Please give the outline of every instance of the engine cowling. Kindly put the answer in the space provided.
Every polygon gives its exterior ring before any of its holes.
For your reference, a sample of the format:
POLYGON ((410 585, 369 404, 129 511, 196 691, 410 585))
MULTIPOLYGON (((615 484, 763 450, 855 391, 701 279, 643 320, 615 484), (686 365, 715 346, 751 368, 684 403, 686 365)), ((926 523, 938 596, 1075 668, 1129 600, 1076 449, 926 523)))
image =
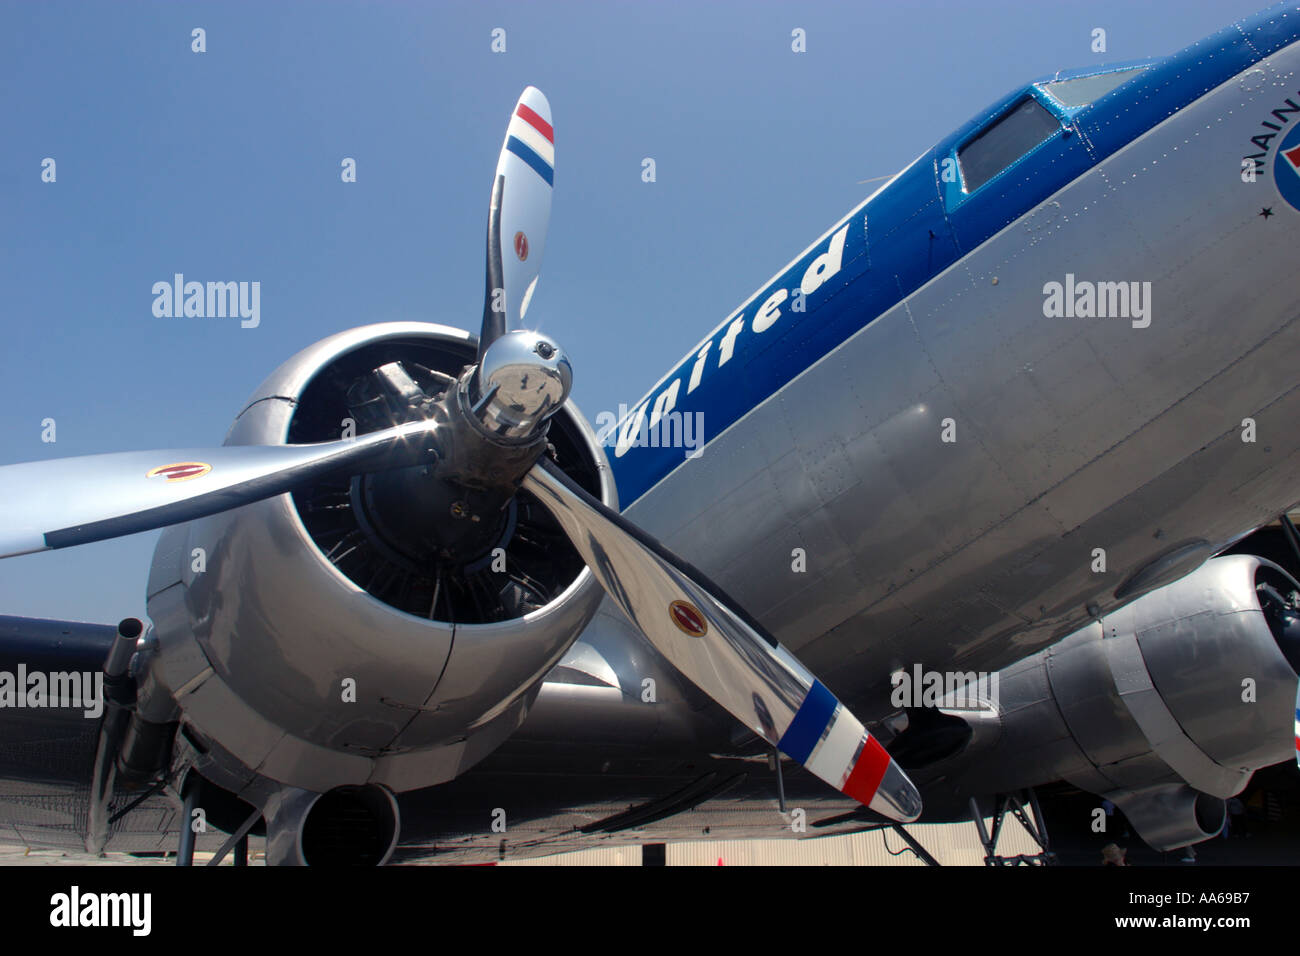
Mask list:
POLYGON ((1295 605, 1300 586, 1276 564, 1250 554, 1216 558, 1185 578, 1151 593, 995 675, 996 698, 959 709, 943 706, 916 719, 895 743, 894 755, 917 777, 930 783, 925 792, 928 809, 962 812, 969 795, 1003 793, 1062 779, 1117 804, 1150 845, 1163 850, 1210 838, 1222 825, 1224 800, 1245 788, 1255 770, 1293 758, 1292 719, 1300 657, 1300 610, 1295 605))
MULTIPOLYGON (((498 509, 479 494, 425 472, 379 483, 349 475, 165 531, 155 553, 147 597, 158 640, 143 693, 174 698, 182 714, 183 734, 202 757, 202 773, 236 792, 256 774, 282 784, 319 792, 342 785, 381 784, 397 792, 449 781, 489 753, 520 724, 544 677, 594 615, 603 595, 598 584, 545 510, 523 492, 498 509)), ((462 331, 425 323, 386 323, 339 333, 298 353, 268 377, 235 421, 225 444, 269 444, 325 441, 386 427, 395 415, 419 413, 421 403, 450 384, 475 355, 474 340, 462 331)), ((590 426, 569 401, 554 415, 547 437, 557 464, 588 491, 617 507, 610 471, 590 426)))

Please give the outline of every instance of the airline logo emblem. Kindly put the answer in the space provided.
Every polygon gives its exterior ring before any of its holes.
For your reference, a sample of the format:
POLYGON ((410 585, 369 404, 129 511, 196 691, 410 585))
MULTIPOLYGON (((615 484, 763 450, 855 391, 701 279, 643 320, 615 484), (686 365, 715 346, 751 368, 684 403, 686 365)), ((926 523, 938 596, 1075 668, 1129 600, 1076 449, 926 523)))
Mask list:
POLYGON ((1289 130, 1279 146, 1273 169, 1274 182, 1283 199, 1293 208, 1300 210, 1300 124, 1289 130))

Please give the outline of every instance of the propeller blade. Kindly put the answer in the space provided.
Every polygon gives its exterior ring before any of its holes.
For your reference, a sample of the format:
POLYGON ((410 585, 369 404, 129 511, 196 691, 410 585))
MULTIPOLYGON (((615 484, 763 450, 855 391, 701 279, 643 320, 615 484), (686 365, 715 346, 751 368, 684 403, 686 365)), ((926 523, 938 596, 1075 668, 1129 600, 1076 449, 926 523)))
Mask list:
POLYGON ((479 343, 479 360, 492 342, 509 330, 520 328, 538 278, 550 215, 555 158, 550 106, 543 93, 531 86, 524 90, 512 115, 495 173, 488 225, 485 303, 479 343))
POLYGON ((824 781, 885 817, 904 823, 917 819, 921 811, 921 796, 911 781, 861 723, 795 658, 696 569, 680 559, 640 529, 577 486, 545 458, 527 473, 522 486, 548 507, 606 591, 652 643, 684 676, 750 729, 824 781))
POLYGON ((415 462, 436 454, 430 443, 436 426, 431 421, 419 421, 345 440, 309 445, 245 446, 115 453, 0 466, 0 502, 4 502, 4 516, 0 523, 0 558, 89 543, 162 527, 210 515, 273 496, 338 468, 377 468, 415 462))

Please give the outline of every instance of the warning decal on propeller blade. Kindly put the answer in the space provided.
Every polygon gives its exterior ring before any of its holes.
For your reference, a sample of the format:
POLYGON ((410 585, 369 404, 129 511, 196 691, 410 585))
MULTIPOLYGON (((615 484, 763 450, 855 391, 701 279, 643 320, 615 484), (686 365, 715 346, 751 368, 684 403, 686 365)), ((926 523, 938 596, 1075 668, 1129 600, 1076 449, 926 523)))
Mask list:
POLYGON ((209 473, 212 469, 211 465, 201 462, 182 462, 162 466, 152 469, 146 474, 146 478, 162 478, 169 482, 182 481, 193 479, 209 473))
POLYGON ((694 637, 703 637, 708 631, 707 621, 701 612, 693 605, 688 602, 679 600, 672 602, 669 609, 670 617, 677 628, 687 635, 694 637))
POLYGON ((517 256, 520 261, 526 261, 528 256, 529 248, 528 239, 524 233, 522 231, 515 233, 514 242, 514 248, 517 256))

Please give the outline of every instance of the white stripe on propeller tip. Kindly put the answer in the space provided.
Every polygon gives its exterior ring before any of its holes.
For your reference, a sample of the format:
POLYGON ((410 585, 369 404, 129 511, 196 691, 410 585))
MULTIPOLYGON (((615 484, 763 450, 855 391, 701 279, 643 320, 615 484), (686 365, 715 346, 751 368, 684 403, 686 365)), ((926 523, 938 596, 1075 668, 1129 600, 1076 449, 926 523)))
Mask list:
POLYGON ((543 94, 534 87, 528 87, 521 96, 512 115, 496 171, 504 180, 500 214, 500 244, 504 285, 505 331, 519 328, 538 277, 544 251, 551 207, 555 162, 554 134, 549 104, 543 94))

